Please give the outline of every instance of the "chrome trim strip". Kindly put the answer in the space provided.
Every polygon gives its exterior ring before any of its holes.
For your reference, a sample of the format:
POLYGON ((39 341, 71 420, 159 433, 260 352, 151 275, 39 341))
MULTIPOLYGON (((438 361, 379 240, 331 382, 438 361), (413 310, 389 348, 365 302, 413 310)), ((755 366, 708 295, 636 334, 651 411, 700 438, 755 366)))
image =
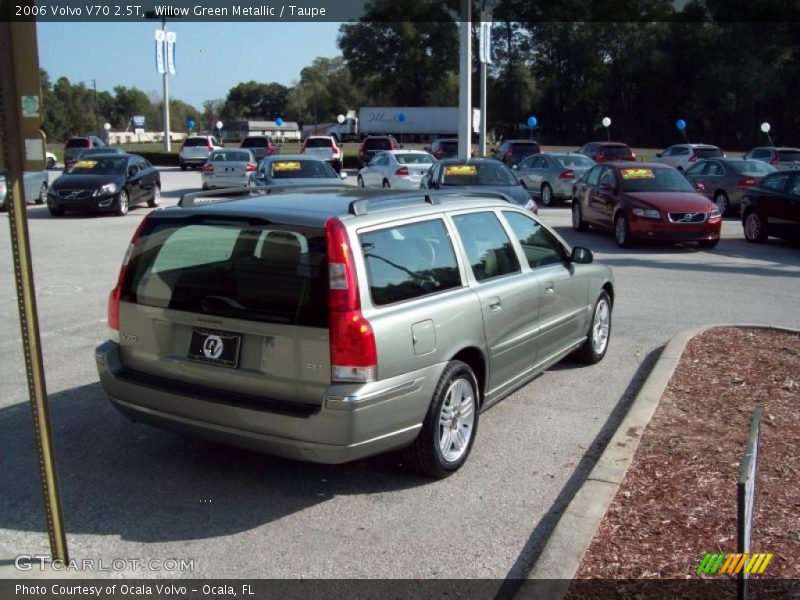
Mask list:
POLYGON ((402 393, 406 393, 420 389, 425 378, 418 378, 416 379, 407 381, 361 395, 357 394, 344 396, 331 395, 327 396, 325 404, 326 408, 336 410, 352 410, 375 404, 385 400, 392 396, 402 393))

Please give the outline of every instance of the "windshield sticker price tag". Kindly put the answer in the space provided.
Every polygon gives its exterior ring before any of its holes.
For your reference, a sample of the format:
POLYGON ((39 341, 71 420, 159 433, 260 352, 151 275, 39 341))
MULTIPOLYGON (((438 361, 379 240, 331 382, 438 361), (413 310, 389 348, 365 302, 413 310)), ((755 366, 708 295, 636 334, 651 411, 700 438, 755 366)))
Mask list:
POLYGON ((448 165, 444 167, 444 175, 474 175, 478 172, 475 165, 448 165))
POLYGON ((74 165, 78 168, 83 168, 90 169, 94 167, 97 163, 97 161, 89 160, 80 160, 74 165))
POLYGON ((655 174, 651 169, 641 168, 637 168, 635 169, 622 169, 621 172, 622 178, 626 180, 635 179, 650 179, 655 178, 655 174))
POLYGON ((301 163, 297 161, 285 161, 283 162, 277 162, 273 163, 273 172, 290 171, 297 171, 301 170, 301 163))

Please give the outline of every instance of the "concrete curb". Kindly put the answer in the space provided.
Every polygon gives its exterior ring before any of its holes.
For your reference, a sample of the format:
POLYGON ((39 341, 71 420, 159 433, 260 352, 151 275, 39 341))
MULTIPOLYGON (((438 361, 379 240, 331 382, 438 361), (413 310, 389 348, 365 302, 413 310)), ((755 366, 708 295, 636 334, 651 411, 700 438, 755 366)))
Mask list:
MULTIPOLYGON (((800 330, 766 325, 733 325, 719 324, 690 329, 680 332, 671 339, 663 351, 619 426, 592 470, 561 516, 527 579, 540 580, 567 580, 572 579, 606 512, 625 476, 640 442, 642 433, 651 419, 687 345, 690 340, 708 330, 727 327, 758 329, 769 329, 800 334, 800 330)), ((533 581, 525 586, 526 592, 532 592, 537 587, 533 581)), ((566 592, 566 585, 559 596, 566 592)))

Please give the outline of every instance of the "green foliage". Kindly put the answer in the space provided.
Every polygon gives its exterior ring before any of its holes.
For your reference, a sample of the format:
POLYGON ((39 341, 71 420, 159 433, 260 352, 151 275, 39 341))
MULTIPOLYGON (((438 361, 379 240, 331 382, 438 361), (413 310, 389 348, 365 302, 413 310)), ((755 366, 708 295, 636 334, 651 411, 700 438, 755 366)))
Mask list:
POLYGON ((267 84, 251 81, 244 83, 240 83, 230 90, 221 113, 224 120, 270 120, 283 114, 285 110, 288 92, 288 88, 276 82, 267 84))
POLYGON ((354 81, 352 74, 341 57, 333 58, 318 57, 300 72, 300 79, 289 92, 285 117, 303 123, 324 123, 333 122, 338 114, 344 114, 349 109, 356 108, 364 104, 366 97, 361 89, 354 81))

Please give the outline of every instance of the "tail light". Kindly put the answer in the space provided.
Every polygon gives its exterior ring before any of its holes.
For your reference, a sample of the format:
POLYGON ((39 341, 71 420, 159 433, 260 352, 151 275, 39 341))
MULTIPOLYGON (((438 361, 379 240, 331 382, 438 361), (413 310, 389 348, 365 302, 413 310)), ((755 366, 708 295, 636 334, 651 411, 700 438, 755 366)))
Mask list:
POLYGON ((571 179, 575 178, 575 174, 574 171, 570 170, 565 170, 560 173, 559 178, 560 179, 571 179))
POLYGON ((332 142, 332 150, 335 155, 341 151, 339 149, 335 142, 332 142))
POLYGON ((774 165, 778 165, 780 161, 779 156, 776 152, 776 155, 772 158, 770 159, 769 164, 774 165))
POLYGON ((325 223, 329 269, 329 332, 332 381, 368 382, 374 380, 376 374, 377 354, 374 336, 371 326, 361 313, 359 292, 352 252, 344 225, 335 217, 325 223))
POLYGON ((395 175, 402 176, 407 176, 409 175, 409 171, 407 167, 403 166, 395 171, 395 175))
POLYGON ((597 162, 599 162, 603 160, 604 159, 604 155, 602 152, 598 152, 600 153, 597 153, 594 160, 597 162))
POLYGON ((636 154, 632 152, 631 153, 631 160, 635 161, 636 159, 636 154))
POLYGON ((206 173, 212 173, 214 172, 214 168, 213 164, 209 163, 205 163, 203 167, 203 172, 206 173))
POLYGON ((688 162, 696 162, 698 158, 697 154, 693 152, 693 153, 689 159, 688 158, 688 162))
POLYGON ((750 187, 754 187, 756 184, 756 180, 753 178, 745 178, 740 180, 737 184, 738 187, 743 187, 745 188, 750 187))
POLYGON ((246 166, 245 171, 248 172, 255 172, 256 168, 256 164, 252 163, 248 163, 246 166))
POLYGON ((440 150, 435 151, 433 154, 435 158, 440 159, 443 153, 443 150, 440 149, 440 150))
POLYGON ((133 252, 136 243, 147 221, 147 217, 144 218, 136 230, 125 253, 118 277, 116 285, 111 291, 108 298, 107 309, 108 325, 112 330, 119 331, 119 311, 122 286, 126 275, 127 267, 133 252))
POLYGON ((214 150, 214 146, 209 143, 207 147, 208 151, 211 152, 214 150))

